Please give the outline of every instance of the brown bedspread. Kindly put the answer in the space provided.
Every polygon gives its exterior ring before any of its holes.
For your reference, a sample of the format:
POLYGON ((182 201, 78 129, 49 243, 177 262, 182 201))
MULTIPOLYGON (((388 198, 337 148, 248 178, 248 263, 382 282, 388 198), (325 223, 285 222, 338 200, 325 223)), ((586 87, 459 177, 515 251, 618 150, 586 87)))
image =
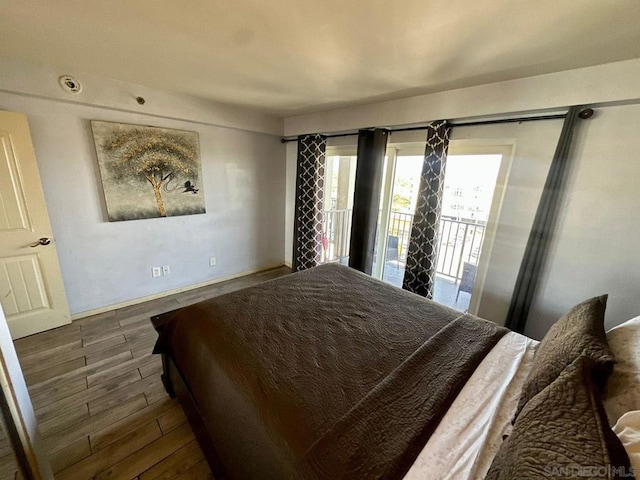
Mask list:
POLYGON ((217 452, 229 478, 402 478, 469 376, 506 330, 491 323, 456 311, 385 284, 343 266, 325 265, 188 307, 178 312, 162 331, 155 351, 170 353, 195 398, 217 452))

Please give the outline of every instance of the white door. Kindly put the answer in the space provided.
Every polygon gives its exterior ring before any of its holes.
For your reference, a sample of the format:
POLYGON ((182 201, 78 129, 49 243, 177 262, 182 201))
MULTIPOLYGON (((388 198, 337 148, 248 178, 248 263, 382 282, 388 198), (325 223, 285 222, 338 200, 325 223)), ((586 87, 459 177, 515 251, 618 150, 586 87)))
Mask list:
POLYGON ((71 322, 58 260, 26 117, 22 114, 0 111, 0 300, 13 338, 19 338, 63 325, 71 322))

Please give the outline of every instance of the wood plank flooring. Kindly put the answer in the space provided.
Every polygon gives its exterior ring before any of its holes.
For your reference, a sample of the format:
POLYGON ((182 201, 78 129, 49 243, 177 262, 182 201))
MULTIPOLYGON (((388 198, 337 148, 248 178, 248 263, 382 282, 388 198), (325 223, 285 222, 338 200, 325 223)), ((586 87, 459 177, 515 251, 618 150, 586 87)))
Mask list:
MULTIPOLYGON (((142 480, 165 479, 211 479, 212 475, 178 402, 168 397, 161 383, 161 359, 151 351, 157 336, 149 320, 150 316, 178 308, 287 274, 290 270, 285 267, 275 269, 75 321, 70 325, 15 341, 15 343, 44 441, 56 478, 77 480, 94 479, 142 480)), ((0 441, 0 478, 17 478, 13 459, 4 436, 0 441)))

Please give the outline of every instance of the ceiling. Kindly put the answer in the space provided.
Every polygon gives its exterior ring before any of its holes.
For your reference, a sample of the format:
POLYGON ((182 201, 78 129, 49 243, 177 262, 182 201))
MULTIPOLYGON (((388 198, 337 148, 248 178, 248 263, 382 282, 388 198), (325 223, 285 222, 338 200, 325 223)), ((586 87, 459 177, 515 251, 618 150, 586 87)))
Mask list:
POLYGON ((108 1, 84 0, 0 0, 0 55, 67 68, 70 74, 88 73, 253 108, 283 116, 457 88, 640 57, 640 0, 398 0, 394 1, 318 0, 188 0, 112 0, 108 1))

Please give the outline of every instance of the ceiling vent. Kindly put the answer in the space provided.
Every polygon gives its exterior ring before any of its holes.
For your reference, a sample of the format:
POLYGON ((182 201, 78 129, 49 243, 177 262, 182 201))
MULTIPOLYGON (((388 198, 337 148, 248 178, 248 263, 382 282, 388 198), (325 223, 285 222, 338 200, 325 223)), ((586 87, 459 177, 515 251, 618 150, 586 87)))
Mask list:
POLYGON ((73 77, 69 75, 64 75, 59 77, 59 83, 62 88, 66 91, 70 93, 79 94, 82 90, 82 86, 79 81, 78 81, 73 77))

